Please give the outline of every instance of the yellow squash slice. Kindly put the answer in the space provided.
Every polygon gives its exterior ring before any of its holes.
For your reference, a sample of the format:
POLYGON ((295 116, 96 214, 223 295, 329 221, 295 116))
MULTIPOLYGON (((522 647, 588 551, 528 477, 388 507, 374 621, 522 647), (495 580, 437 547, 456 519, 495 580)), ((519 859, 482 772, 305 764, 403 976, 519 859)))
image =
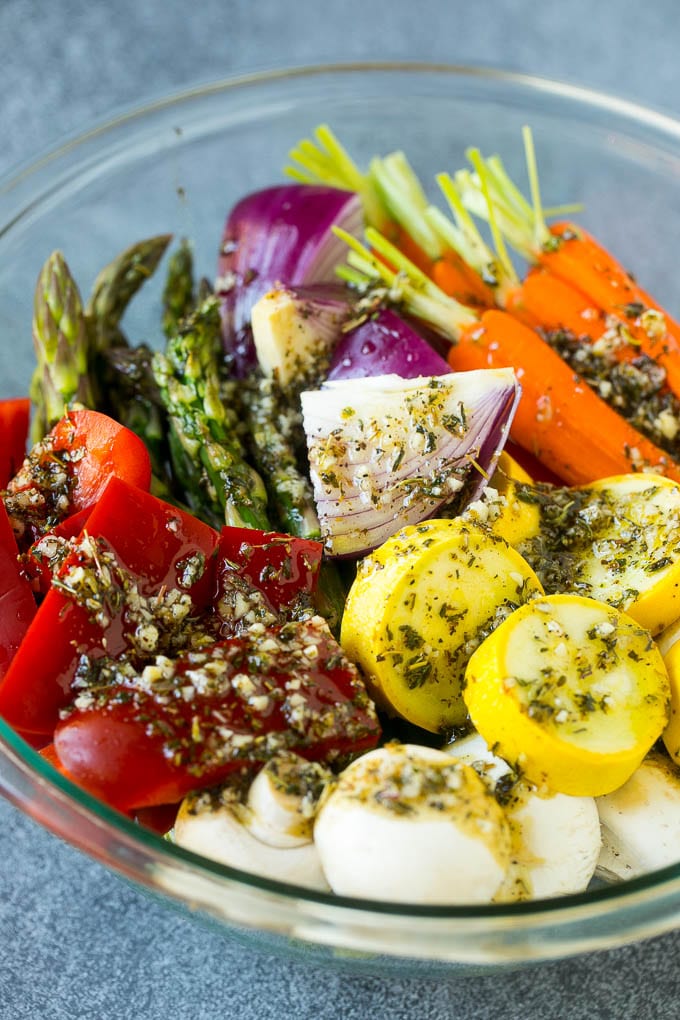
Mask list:
POLYGON ((629 778, 667 725, 670 691, 665 663, 649 634, 630 617, 595 600, 573 595, 553 595, 535 600, 519 609, 489 636, 471 658, 466 672, 464 696, 472 722, 492 748, 530 782, 553 792, 582 796, 598 796, 615 790, 629 778))
POLYGON ((578 489, 557 490, 552 505, 549 492, 542 495, 541 535, 516 546, 535 568, 549 593, 565 591, 594 598, 624 611, 653 634, 658 634, 680 616, 680 486, 668 478, 652 474, 640 473, 605 478, 578 489))
POLYGON ((540 513, 538 504, 519 499, 520 486, 531 486, 532 479, 517 462, 504 451, 500 456, 493 475, 481 498, 468 507, 464 515, 465 519, 482 524, 501 537, 513 547, 519 547, 521 543, 536 536, 540 527, 540 513))
POLYGON ((347 600, 342 627, 341 642, 348 655, 363 669, 371 694, 384 709, 434 733, 463 723, 467 714, 460 690, 469 656, 489 632, 514 609, 542 591, 538 579, 520 555, 501 539, 480 527, 458 520, 433 520, 401 530, 362 562, 347 600))

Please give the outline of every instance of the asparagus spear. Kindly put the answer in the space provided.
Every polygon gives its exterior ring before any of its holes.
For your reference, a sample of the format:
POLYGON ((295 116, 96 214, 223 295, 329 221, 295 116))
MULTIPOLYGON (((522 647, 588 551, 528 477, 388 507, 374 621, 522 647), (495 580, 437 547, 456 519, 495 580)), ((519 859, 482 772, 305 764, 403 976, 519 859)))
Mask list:
POLYGON ((153 371, 168 415, 170 450, 174 470, 195 513, 217 528, 224 523, 267 530, 270 526, 266 513, 266 493, 261 478, 247 463, 238 433, 239 416, 234 408, 226 405, 221 398, 218 365, 219 353, 221 349, 219 303, 211 296, 185 322, 177 335, 168 342, 165 353, 153 356, 153 371))
POLYGON ((173 235, 165 234, 142 240, 127 248, 102 269, 96 279, 85 310, 90 326, 91 340, 94 352, 99 353, 109 346, 124 346, 127 342, 120 328, 120 322, 129 302, 144 282, 153 274, 173 235))
POLYGON ((95 402, 89 371, 89 344, 87 326, 79 291, 62 253, 56 250, 47 260, 39 275, 34 296, 33 337, 37 360, 30 391, 35 410, 30 438, 34 443, 41 439, 63 415, 65 410, 85 407, 94 408, 95 402))
POLYGON ((169 339, 177 333, 181 323, 188 315, 195 305, 194 290, 193 257, 191 246, 184 238, 179 247, 169 259, 165 285, 163 293, 163 309, 162 324, 165 335, 169 339))
MULTIPOLYGON (((284 395, 274 379, 254 376, 249 379, 244 392, 244 407, 254 461, 267 483, 272 505, 277 508, 278 524, 283 530, 299 537, 319 539, 320 529, 309 479, 299 470, 296 452, 295 432, 298 421, 298 413, 294 405, 300 405, 297 396, 288 392, 284 395)), ((344 581, 338 566, 325 560, 322 564, 314 600, 316 611, 326 619, 332 632, 338 637, 349 586, 344 581)))
POLYGON ((284 530, 296 536, 319 539, 320 529, 310 483, 299 469, 290 425, 295 412, 285 406, 280 389, 271 377, 251 377, 244 391, 244 408, 251 441, 253 458, 258 469, 267 482, 272 500, 278 511, 279 523, 284 530))
POLYGON ((144 441, 151 456, 154 474, 162 478, 166 473, 165 465, 168 453, 166 437, 167 423, 165 410, 152 368, 153 351, 143 343, 134 348, 124 347, 111 347, 104 354, 109 382, 109 402, 112 414, 120 422, 133 431, 144 441))

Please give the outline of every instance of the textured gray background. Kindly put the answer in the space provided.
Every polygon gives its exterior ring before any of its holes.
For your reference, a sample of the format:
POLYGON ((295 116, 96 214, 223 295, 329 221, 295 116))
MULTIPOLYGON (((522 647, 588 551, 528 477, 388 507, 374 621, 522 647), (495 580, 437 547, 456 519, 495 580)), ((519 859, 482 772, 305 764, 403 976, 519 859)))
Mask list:
MULTIPOLYGON (((567 0, 557 3, 528 0, 413 2, 293 0, 203 0, 191 4, 162 0, 112 0, 108 3, 79 0, 0 0, 0 173, 118 107, 194 81, 224 76, 232 71, 336 60, 399 58, 493 65, 564 79, 613 91, 680 115, 680 6, 677 1, 567 0)), ((338 975, 248 950, 165 909, 44 832, 5 803, 0 803, 0 1017, 4 1020, 83 1018, 193 1018, 356 1020, 406 1020, 554 1018, 676 1018, 680 1013, 680 933, 615 951, 509 974, 436 983, 338 975)))

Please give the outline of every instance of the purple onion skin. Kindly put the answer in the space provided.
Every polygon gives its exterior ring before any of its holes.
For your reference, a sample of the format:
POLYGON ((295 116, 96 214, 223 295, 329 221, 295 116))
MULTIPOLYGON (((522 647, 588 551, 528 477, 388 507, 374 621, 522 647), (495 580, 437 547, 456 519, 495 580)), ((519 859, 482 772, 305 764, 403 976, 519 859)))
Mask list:
POLYGON ((218 262, 217 294, 221 296, 222 333, 225 350, 233 359, 236 375, 243 376, 257 364, 250 326, 250 316, 253 304, 276 285, 302 285, 333 280, 334 265, 327 265, 329 249, 337 245, 337 263, 344 260, 345 246, 329 232, 333 224, 357 228, 360 224, 360 199, 353 193, 323 186, 292 184, 273 187, 250 194, 237 203, 228 216, 223 235, 218 262))
POLYGON ((390 309, 383 309, 343 336, 334 352, 327 379, 334 380, 391 374, 407 379, 423 376, 436 376, 451 373, 451 367, 412 326, 390 309))

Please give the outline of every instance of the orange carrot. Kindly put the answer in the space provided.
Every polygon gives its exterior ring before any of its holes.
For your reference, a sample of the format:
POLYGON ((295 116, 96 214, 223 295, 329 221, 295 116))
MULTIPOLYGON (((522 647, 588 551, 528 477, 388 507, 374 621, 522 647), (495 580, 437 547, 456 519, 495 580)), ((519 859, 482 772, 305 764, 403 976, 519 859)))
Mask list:
MULTIPOLYGON (((386 227, 384 236, 412 263, 435 282, 443 292, 464 304, 476 307, 492 307, 495 303, 495 296, 492 288, 483 281, 480 275, 470 268, 456 252, 449 251, 444 255, 433 260, 413 239, 404 228, 395 223, 391 223, 386 227)), ((390 265, 389 260, 374 252, 386 265, 390 265)))
POLYGON ((416 243, 407 231, 394 221, 389 221, 384 228, 386 238, 397 248, 415 265, 423 272, 429 272, 432 261, 423 248, 416 243))
POLYGON ((625 326, 639 352, 645 353, 665 369, 668 387, 680 398, 680 325, 636 283, 634 279, 611 254, 586 231, 569 223, 557 223, 550 226, 550 232, 558 241, 556 247, 546 250, 546 246, 535 254, 541 266, 579 290, 606 313, 616 316, 625 326))
POLYGON ((529 325, 550 330, 566 329, 578 337, 584 336, 591 340, 599 338, 606 328, 606 313, 566 281, 541 267, 531 269, 521 284, 506 293, 504 305, 505 309, 529 325))
POLYGON ((484 281, 480 275, 467 264, 457 252, 450 250, 442 257, 431 263, 429 267, 421 267, 444 293, 466 305, 476 307, 489 308, 494 306, 496 302, 496 296, 493 288, 484 281))
POLYGON ((680 482, 680 466, 624 420, 581 380, 537 333, 500 309, 483 312, 479 322, 460 329, 458 341, 451 348, 448 360, 454 370, 461 371, 484 368, 513 367, 524 391, 510 432, 513 439, 568 484, 580 485, 600 478, 647 468, 654 470, 680 482))

